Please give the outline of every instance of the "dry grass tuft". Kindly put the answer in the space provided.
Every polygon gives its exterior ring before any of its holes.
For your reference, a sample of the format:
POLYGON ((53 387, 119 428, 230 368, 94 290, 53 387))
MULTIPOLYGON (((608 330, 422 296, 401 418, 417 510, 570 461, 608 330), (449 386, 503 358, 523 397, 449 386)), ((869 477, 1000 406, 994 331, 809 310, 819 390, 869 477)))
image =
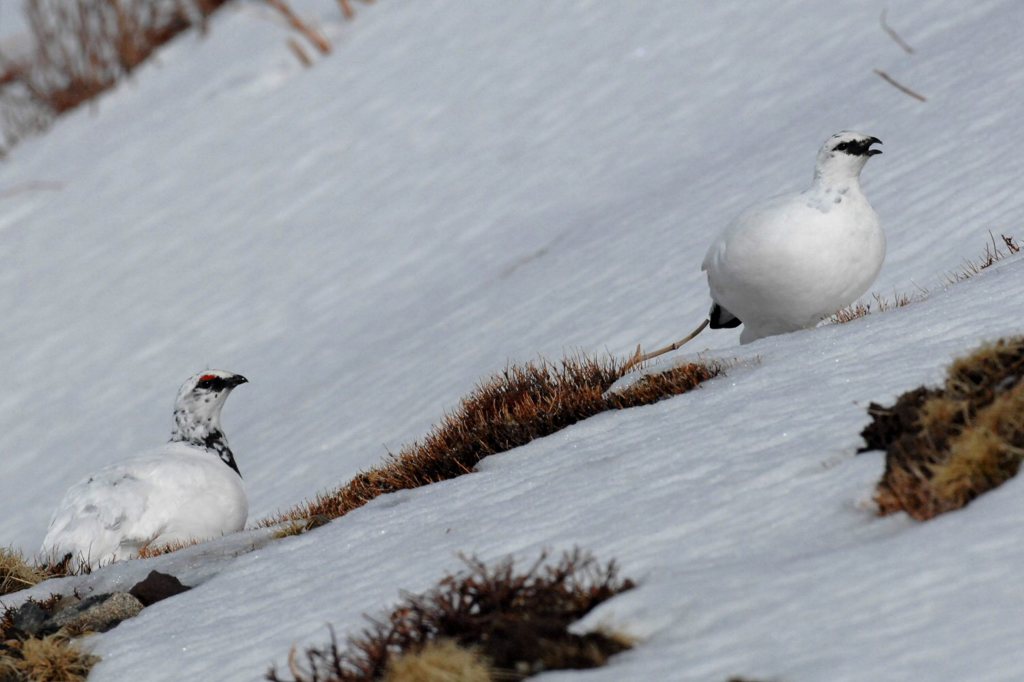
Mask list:
POLYGON ((298 533, 344 515, 383 494, 422 486, 470 473, 484 457, 509 450, 550 434, 604 411, 650 404, 667 397, 683 393, 718 375, 723 368, 714 364, 688 364, 642 379, 624 391, 607 397, 603 394, 622 375, 624 363, 611 358, 602 361, 580 356, 567 358, 557 365, 545 362, 510 367, 480 385, 422 441, 403 448, 397 455, 390 455, 384 464, 359 474, 344 486, 261 523, 264 527, 285 524, 284 535, 298 533))
POLYGON ((0 548, 0 595, 12 593, 34 586, 50 577, 45 570, 27 562, 21 553, 11 548, 0 548))
MULTIPOLYGON (((947 275, 947 283, 954 284, 969 279, 1001 260, 1020 251, 1022 246, 1011 236, 1000 235, 1001 247, 994 236, 990 231, 990 241, 980 259, 974 261, 965 259, 960 269, 947 275)), ((876 293, 872 294, 875 303, 856 303, 839 310, 827 320, 833 324, 844 324, 863 317, 874 312, 881 312, 906 306, 922 300, 927 297, 928 291, 923 288, 916 294, 894 293, 892 298, 888 299, 876 293)))
POLYGON ((83 682, 99 658, 81 650, 68 638, 60 634, 39 638, 31 638, 20 641, 8 641, 0 645, 0 678, 6 682, 83 682))
POLYGON ((402 654, 392 659, 383 678, 383 682, 491 682, 492 678, 490 665, 477 651, 460 646, 452 640, 441 640, 428 643, 419 650, 402 654))
POLYGON ((833 324, 844 324, 863 317, 874 312, 882 312, 906 306, 923 299, 927 292, 923 291, 914 297, 904 293, 895 293, 891 299, 887 299, 876 292, 871 295, 875 303, 863 303, 859 302, 841 309, 829 318, 829 322, 833 324))
POLYGON ((195 539, 188 539, 157 546, 148 545, 141 548, 137 558, 144 559, 160 556, 200 544, 203 541, 195 539))
MULTIPOLYGON (((0 679, 4 682, 36 682, 40 681, 65 682, 80 682, 86 679, 90 669, 98 662, 98 658, 79 649, 68 637, 61 633, 40 637, 28 635, 15 626, 15 608, 5 608, 0 619, 0 679)), ((58 594, 42 601, 28 600, 28 604, 33 604, 44 613, 50 613, 61 598, 58 594)))
MULTIPOLYGON (((205 30, 208 18, 231 0, 24 0, 25 13, 33 44, 26 55, 13 60, 0 55, 0 127, 3 137, 0 153, 5 152, 25 136, 43 131, 60 115, 92 100, 129 75, 160 47, 181 33, 195 27, 205 30)), ((330 44, 317 30, 296 15, 285 0, 264 0, 324 54, 330 53, 330 44)), ((297 41, 289 40, 289 46, 307 66, 312 63, 297 41)), ((339 0, 340 8, 345 17, 351 19, 354 15, 350 0, 339 0)))
POLYGON ((1001 247, 994 236, 990 231, 990 241, 980 259, 976 261, 965 259, 959 270, 948 274, 946 279, 948 283, 953 284, 969 279, 1007 257, 1020 252, 1022 246, 1011 236, 1000 234, 1001 247))
POLYGON ((1024 455, 1024 337, 1013 337, 986 345, 951 364, 944 387, 936 389, 920 387, 901 395, 893 406, 887 408, 873 403, 867 409, 873 420, 862 433, 869 449, 886 449, 886 471, 877 487, 875 498, 881 515, 904 511, 917 520, 926 520, 945 512, 961 508, 978 496, 1000 485, 1017 474, 1024 455))
POLYGON ((60 560, 42 564, 27 561, 21 553, 13 549, 0 548, 0 595, 11 593, 34 586, 48 579, 82 574, 90 572, 88 567, 77 568, 71 565, 70 557, 60 560))
POLYGON ((207 18, 229 0, 26 0, 24 8, 33 43, 27 56, 15 60, 0 58, 0 107, 7 149, 24 135, 44 130, 54 118, 91 100, 130 74, 161 46, 180 33, 196 25, 204 26, 207 18))
MULTIPOLYGON (((628 648, 622 637, 610 637, 600 632, 576 635, 566 629, 600 603, 634 586, 631 580, 619 578, 616 563, 600 564, 589 554, 576 550, 565 554, 557 564, 547 566, 545 553, 525 572, 516 571, 512 560, 506 560, 492 568, 475 559, 465 559, 469 571, 446 576, 431 593, 407 596, 384 621, 370 620, 371 626, 358 637, 349 639, 347 648, 341 652, 334 637, 328 646, 306 650, 304 664, 299 663, 295 650, 289 658, 289 677, 282 677, 272 668, 266 679, 278 682, 365 682, 386 678, 409 654, 414 656, 438 642, 450 642, 460 649, 472 652, 485 662, 490 677, 469 679, 520 680, 547 670, 593 668, 604 664, 610 656, 628 648)), ((464 679, 459 676, 435 679, 464 679)))

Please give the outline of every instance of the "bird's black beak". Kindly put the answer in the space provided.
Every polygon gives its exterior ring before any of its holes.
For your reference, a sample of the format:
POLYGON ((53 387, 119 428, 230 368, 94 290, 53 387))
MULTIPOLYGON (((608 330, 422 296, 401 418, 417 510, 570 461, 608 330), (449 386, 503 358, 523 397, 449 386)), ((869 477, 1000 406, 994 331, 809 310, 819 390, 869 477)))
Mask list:
POLYGON ((865 153, 869 156, 881 154, 883 153, 880 149, 871 149, 871 144, 883 144, 881 140, 875 137, 871 137, 867 142, 866 147, 866 151, 865 153))
POLYGON ((229 388, 233 388, 237 386, 249 382, 244 376, 236 374, 229 378, 225 379, 226 384, 229 388))

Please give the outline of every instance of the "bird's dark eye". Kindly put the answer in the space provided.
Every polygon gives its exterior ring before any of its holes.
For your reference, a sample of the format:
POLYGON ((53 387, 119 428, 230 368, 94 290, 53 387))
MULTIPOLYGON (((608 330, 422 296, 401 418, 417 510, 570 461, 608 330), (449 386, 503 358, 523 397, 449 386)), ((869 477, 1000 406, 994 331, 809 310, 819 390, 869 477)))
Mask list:
POLYGON ((834 151, 847 151, 849 148, 849 142, 842 142, 834 147, 834 151))

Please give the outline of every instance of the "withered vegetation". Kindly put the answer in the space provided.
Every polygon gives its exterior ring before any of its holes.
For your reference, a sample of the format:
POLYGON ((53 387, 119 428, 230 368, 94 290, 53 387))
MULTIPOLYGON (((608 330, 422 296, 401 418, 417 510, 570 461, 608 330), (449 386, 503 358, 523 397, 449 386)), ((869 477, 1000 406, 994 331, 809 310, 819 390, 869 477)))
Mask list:
MULTIPOLYGON (((83 651, 63 632, 40 637, 26 634, 16 626, 14 615, 17 609, 7 608, 0 619, 0 679, 4 682, 36 682, 44 680, 51 682, 80 682, 86 679, 91 668, 98 662, 99 658, 83 651)), ((46 600, 40 601, 28 600, 40 607, 41 611, 48 612, 60 597, 56 595, 46 600)))
POLYGON ((163 555, 200 544, 202 541, 195 539, 188 539, 174 542, 162 545, 147 545, 139 549, 138 558, 145 559, 163 555))
MULTIPOLYGON (((209 17, 232 0, 24 0, 23 5, 31 40, 30 50, 11 58, 0 54, 0 126, 3 136, 0 153, 4 152, 25 136, 45 130, 55 118, 92 100, 130 75, 162 46, 181 33, 195 27, 205 30, 209 17)), ((330 52, 329 44, 313 27, 295 14, 286 0, 262 0, 290 20, 291 25, 316 43, 321 52, 330 52)), ((338 0, 339 8, 346 18, 354 17, 351 0, 338 0)))
MULTIPOLYGON (((634 586, 632 581, 620 578, 616 563, 600 564, 593 556, 578 549, 564 554, 557 563, 548 564, 546 552, 526 571, 517 571, 511 558, 491 567, 474 558, 463 558, 469 570, 444 577, 435 589, 425 594, 408 596, 382 621, 370 620, 370 626, 340 649, 333 632, 328 646, 306 650, 303 662, 293 648, 286 674, 271 668, 266 679, 276 682, 361 682, 414 679, 428 682, 431 677, 403 678, 394 676, 417 656, 429 651, 434 671, 464 666, 475 675, 471 680, 520 680, 547 670, 593 668, 604 664, 610 656, 631 647, 627 638, 600 632, 573 634, 566 629, 600 603, 634 586), (441 662, 437 657, 445 652, 456 658, 441 662)), ((464 679, 439 675, 433 679, 464 679)))
MULTIPOLYGON (((948 283, 953 284, 969 279, 1007 257, 1020 252, 1022 246, 1011 236, 1001 234, 998 241, 990 231, 990 240, 980 258, 976 260, 965 259, 958 270, 947 274, 946 279, 948 283)), ((889 299, 877 293, 872 294, 875 303, 857 302, 838 311, 827 320, 833 324, 844 324, 863 317, 874 312, 881 312, 906 306, 925 299, 928 295, 928 290, 920 288, 916 294, 896 293, 889 299)))
POLYGON ((9 147, 24 135, 45 129, 54 118, 91 100, 130 74, 159 48, 180 33, 196 25, 203 25, 209 16, 229 0, 25 0, 23 7, 32 42, 28 52, 15 58, 0 57, 0 111, 3 115, 4 147, 9 147))
POLYGON ((0 596, 26 589, 51 578, 62 577, 84 571, 75 571, 65 562, 54 562, 50 564, 39 565, 26 559, 20 552, 11 548, 0 548, 0 596))
POLYGON ((890 408, 872 402, 867 409, 872 421, 862 432, 868 450, 881 449, 886 451, 886 470, 876 489, 875 498, 881 515, 904 511, 917 520, 926 520, 945 512, 961 508, 978 496, 1000 485, 1017 474, 1024 454, 1024 337, 1012 337, 985 345, 953 363, 943 386, 938 388, 919 387, 902 394, 890 408))
POLYGON ((0 548, 0 595, 16 592, 33 586, 43 581, 48 577, 42 569, 26 561, 21 553, 11 548, 0 548))
POLYGON ((492 675, 490 665, 477 649, 463 647, 451 640, 437 640, 426 644, 416 651, 401 654, 391 659, 384 677, 383 682, 447 682, 453 680, 460 682, 490 682, 492 675))
POLYGON ((836 324, 844 324, 863 317, 874 312, 882 312, 906 306, 923 299, 927 292, 922 292, 915 296, 902 293, 894 293, 893 298, 886 298, 876 292, 872 294, 875 303, 858 302, 839 310, 829 318, 829 322, 836 324))
POLYGON ((581 356, 565 358, 558 364, 541 362, 511 367, 481 384, 421 442, 417 442, 388 457, 384 463, 360 474, 343 486, 262 522, 264 526, 284 524, 283 536, 302 532, 344 515, 383 494, 422 486, 470 473, 484 457, 509 450, 553 433, 601 412, 649 404, 690 390, 723 371, 720 365, 691 363, 643 378, 620 393, 605 395, 614 382, 622 376, 625 363, 612 358, 598 360, 581 356))
POLYGON ((947 282, 954 284, 969 279, 1007 257, 1020 252, 1022 246, 1011 236, 1001 234, 999 243, 990 231, 990 241, 981 257, 977 260, 964 259, 960 269, 947 275, 947 282))

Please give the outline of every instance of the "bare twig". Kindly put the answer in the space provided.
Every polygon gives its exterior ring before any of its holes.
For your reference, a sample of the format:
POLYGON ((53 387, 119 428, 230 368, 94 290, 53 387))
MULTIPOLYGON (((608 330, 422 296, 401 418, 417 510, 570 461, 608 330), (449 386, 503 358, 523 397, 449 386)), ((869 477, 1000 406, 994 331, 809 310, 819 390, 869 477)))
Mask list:
POLYGON ((354 11, 351 6, 350 0, 338 0, 342 12, 345 18, 351 20, 354 16, 354 11))
POLYGON ((889 26, 886 20, 887 16, 887 9, 883 9, 881 13, 880 20, 881 28, 908 54, 914 54, 914 49, 896 33, 896 31, 889 26))
POLYGON ((310 58, 297 40, 293 38, 289 38, 287 42, 288 46, 298 59, 303 66, 309 68, 314 64, 310 58))
POLYGON ((306 37, 321 53, 325 55, 331 53, 331 46, 327 39, 315 29, 297 16, 284 0, 265 0, 268 4, 279 12, 288 22, 294 29, 306 37))
POLYGON ((1001 235, 1001 237, 1011 254, 1017 253, 1021 251, 1021 245, 1011 236, 1001 235))
POLYGON ((894 79, 887 73, 879 69, 874 69, 875 73, 902 92, 922 102, 926 102, 927 101, 926 97, 905 86, 894 79))
POLYGON ((638 344, 635 354, 628 360, 623 369, 623 374, 636 366, 642 363, 659 356, 676 350, 690 341, 702 332, 709 325, 710 319, 705 319, 698 327, 685 337, 669 345, 643 355, 638 344))

